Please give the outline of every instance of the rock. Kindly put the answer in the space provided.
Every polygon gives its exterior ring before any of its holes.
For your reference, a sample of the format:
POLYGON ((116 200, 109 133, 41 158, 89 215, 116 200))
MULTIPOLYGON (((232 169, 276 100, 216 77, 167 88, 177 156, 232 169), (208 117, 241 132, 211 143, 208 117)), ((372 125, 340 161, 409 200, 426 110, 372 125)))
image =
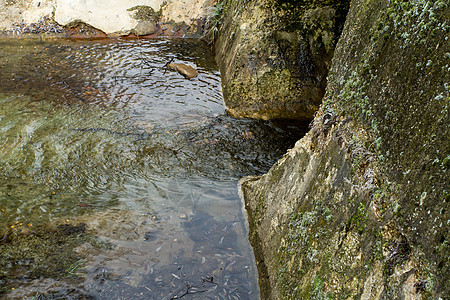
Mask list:
MULTIPOLYGON (((158 21, 175 23, 197 26, 198 20, 206 18, 215 0, 159 0, 145 1, 131 0, 103 1, 69 0, 26 0, 14 1, 0 1, 0 30, 7 30, 20 23, 26 25, 37 22, 44 17, 50 17, 60 25, 65 26, 74 22, 85 23, 110 36, 115 37, 129 34, 133 29, 138 31, 139 35, 145 35, 145 32, 157 32, 150 24, 143 24, 139 25, 140 21, 158 21)), ((190 32, 192 36, 199 33, 190 32)))
POLYGON ((198 71, 194 68, 191 66, 181 63, 169 63, 167 66, 167 67, 177 71, 177 72, 183 76, 188 79, 190 79, 194 78, 198 76, 198 71))
POLYGON ((320 5, 313 1, 284 1, 283 5, 267 0, 262 1, 250 0, 244 7, 239 0, 228 1, 224 13, 224 18, 215 46, 217 59, 221 72, 224 97, 229 113, 236 117, 248 117, 266 119, 286 118, 291 119, 312 119, 320 104, 325 91, 326 80, 335 44, 340 32, 340 27, 343 23, 342 18, 345 13, 341 6, 343 1, 327 1, 329 6, 320 5))
POLYGON ((447 23, 450 7, 443 1, 428 2, 424 5, 418 2, 352 0, 346 24, 335 51, 324 102, 314 121, 311 131, 303 138, 265 175, 248 177, 240 181, 241 190, 249 217, 250 239, 254 246, 260 274, 262 299, 445 299, 450 292, 448 175, 448 111, 448 84, 450 80, 448 69, 448 29, 443 25, 447 23), (415 24, 427 24, 426 30, 415 24))
POLYGON ((139 22, 133 30, 133 33, 138 36, 149 35, 155 33, 158 29, 154 22, 150 21, 139 21, 139 22))
POLYGON ((106 38, 107 36, 105 33, 91 26, 81 22, 74 22, 69 24, 68 24, 64 33, 67 37, 74 38, 80 38, 78 39, 87 38, 106 38))
POLYGON ((152 231, 148 231, 144 233, 144 240, 148 241, 152 241, 156 240, 156 233, 152 231))

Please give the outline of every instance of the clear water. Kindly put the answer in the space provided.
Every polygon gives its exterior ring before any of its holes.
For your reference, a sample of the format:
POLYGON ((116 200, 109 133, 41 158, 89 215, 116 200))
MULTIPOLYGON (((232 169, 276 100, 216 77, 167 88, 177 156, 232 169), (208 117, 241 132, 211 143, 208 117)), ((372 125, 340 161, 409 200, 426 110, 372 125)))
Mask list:
POLYGON ((11 232, 11 225, 34 224, 87 224, 87 231, 113 246, 102 250, 84 245, 76 249, 83 261, 76 278, 9 278, 10 270, 2 270, 0 279, 15 287, 6 293, 10 297, 31 297, 43 293, 75 298, 126 299, 176 299, 181 296, 187 299, 259 299, 257 272, 252 251, 247 239, 246 220, 237 191, 237 181, 244 175, 264 173, 303 133, 306 128, 281 123, 234 119, 226 115, 222 97, 219 71, 207 46, 196 40, 108 40, 86 41, 55 40, 51 41, 5 39, 0 41, 0 222, 0 232, 11 232), (192 80, 187 80, 174 71, 162 67, 171 59, 197 67, 200 75, 192 80))

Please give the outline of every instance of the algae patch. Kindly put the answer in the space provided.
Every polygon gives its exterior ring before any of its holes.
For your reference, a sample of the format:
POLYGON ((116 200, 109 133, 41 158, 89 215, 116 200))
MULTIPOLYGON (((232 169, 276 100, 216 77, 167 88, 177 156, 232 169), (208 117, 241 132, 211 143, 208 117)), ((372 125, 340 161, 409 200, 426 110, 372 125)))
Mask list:
MULTIPOLYGON (((135 6, 128 9, 127 11, 134 12, 133 17, 134 19, 144 21, 150 21, 155 22, 160 20, 162 16, 162 9, 155 11, 152 7, 144 5, 138 5, 140 6, 135 6)), ((161 8, 164 6, 163 4, 161 8)))
POLYGON ((65 224, 56 226, 44 225, 33 228, 12 229, 0 239, 0 287, 0 295, 14 288, 13 282, 19 280, 31 280, 45 277, 57 279, 73 277, 78 277, 83 266, 86 262, 83 256, 79 255, 75 250, 78 246, 87 243, 96 248, 105 248, 109 246, 99 241, 92 235, 86 232, 86 226, 83 222, 77 225, 65 224))

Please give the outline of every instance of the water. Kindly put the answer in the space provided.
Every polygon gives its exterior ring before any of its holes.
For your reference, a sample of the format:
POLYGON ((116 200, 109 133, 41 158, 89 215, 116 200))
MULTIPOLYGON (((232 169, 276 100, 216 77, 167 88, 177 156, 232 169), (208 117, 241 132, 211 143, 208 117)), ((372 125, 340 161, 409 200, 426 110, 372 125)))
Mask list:
POLYGON ((237 191, 237 181, 244 175, 264 173, 304 132, 305 128, 281 123, 234 119, 226 115, 221 92, 220 75, 208 47, 196 40, 107 40, 85 41, 57 40, 50 41, 5 39, 0 41, 0 222, 1 293, 8 297, 132 299, 259 299, 257 272, 252 250, 248 242, 245 216, 237 191), (172 59, 197 67, 200 75, 192 81, 163 66, 172 59), (52 266, 59 262, 62 266, 54 272, 52 266), (48 257, 54 257, 54 262, 47 262, 48 257), (67 257, 54 252, 69 253, 67 257), (62 237, 57 242, 52 235, 62 237))

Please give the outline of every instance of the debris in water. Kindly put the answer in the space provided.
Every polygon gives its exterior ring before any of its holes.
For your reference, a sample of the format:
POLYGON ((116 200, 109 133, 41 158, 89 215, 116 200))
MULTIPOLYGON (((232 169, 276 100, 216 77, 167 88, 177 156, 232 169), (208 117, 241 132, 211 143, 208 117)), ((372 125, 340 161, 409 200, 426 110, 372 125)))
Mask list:
POLYGON ((185 64, 179 63, 171 63, 167 65, 167 67, 175 70, 180 74, 185 77, 185 78, 190 79, 194 78, 198 76, 198 71, 194 68, 191 66, 185 64))
POLYGON ((198 76, 198 71, 194 68, 192 66, 181 63, 173 63, 171 62, 175 59, 173 57, 169 62, 164 65, 164 67, 167 67, 176 71, 183 76, 188 79, 190 79, 194 78, 198 76))

